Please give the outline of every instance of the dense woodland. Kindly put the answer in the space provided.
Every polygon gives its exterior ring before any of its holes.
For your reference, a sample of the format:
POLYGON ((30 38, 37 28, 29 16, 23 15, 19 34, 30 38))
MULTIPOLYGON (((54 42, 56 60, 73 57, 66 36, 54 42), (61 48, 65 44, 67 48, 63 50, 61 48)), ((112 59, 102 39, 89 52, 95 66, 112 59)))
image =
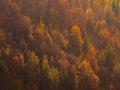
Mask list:
POLYGON ((0 0, 0 90, 120 90, 120 0, 0 0))

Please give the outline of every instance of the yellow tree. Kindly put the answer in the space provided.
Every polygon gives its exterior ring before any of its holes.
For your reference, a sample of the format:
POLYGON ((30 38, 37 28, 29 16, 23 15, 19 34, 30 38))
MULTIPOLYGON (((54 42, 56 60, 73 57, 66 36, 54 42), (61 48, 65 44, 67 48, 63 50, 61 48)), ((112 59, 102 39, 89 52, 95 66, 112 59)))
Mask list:
POLYGON ((44 59, 42 63, 43 74, 44 76, 42 77, 44 77, 43 81, 44 79, 43 84, 44 82, 43 86, 44 84, 43 89, 57 90, 56 89, 58 88, 59 80, 59 70, 57 68, 53 67, 51 67, 49 63, 46 55, 45 54, 44 59))
POLYGON ((33 52, 29 51, 28 51, 27 55, 28 57, 28 61, 25 67, 25 73, 26 71, 25 76, 26 76, 25 79, 26 77, 25 81, 27 84, 26 85, 26 89, 32 90, 35 89, 33 90, 38 90, 38 85, 40 77, 40 73, 39 60, 38 56, 33 52))
POLYGON ((88 60, 89 58, 89 61, 91 65, 91 66, 93 69, 94 70, 96 71, 94 72, 98 72, 100 68, 98 64, 98 62, 97 57, 99 52, 98 49, 96 49, 94 45, 91 43, 88 44, 87 58, 88 60))
POLYGON ((78 67, 81 72, 80 73, 81 79, 80 77, 81 81, 80 79, 81 82, 80 83, 82 84, 80 88, 84 90, 88 90, 86 89, 93 90, 98 90, 100 82, 100 79, 99 78, 95 73, 91 67, 91 66, 88 60, 84 59, 86 60, 84 60, 80 63, 79 67, 78 67))

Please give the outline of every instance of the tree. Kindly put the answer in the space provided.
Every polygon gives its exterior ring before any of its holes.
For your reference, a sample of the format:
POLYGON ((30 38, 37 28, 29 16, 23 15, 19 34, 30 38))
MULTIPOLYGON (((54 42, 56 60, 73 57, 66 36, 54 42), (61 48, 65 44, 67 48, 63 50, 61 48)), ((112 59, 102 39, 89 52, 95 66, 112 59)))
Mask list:
POLYGON ((87 51, 88 57, 89 59, 93 59, 96 58, 97 54, 98 54, 98 50, 91 44, 89 44, 88 47, 88 53, 87 51))
POLYGON ((113 3, 112 8, 115 13, 115 15, 117 15, 118 17, 119 13, 119 9, 120 11, 119 5, 120 1, 118 0, 114 0, 113 3))
POLYGON ((66 26, 63 25, 65 24, 60 23, 64 21, 65 17, 64 10, 62 6, 61 5, 59 0, 49 0, 47 3, 47 5, 45 11, 46 12, 47 12, 43 18, 43 20, 48 27, 48 29, 53 28, 57 29, 61 29, 66 26))
POLYGON ((106 48, 102 50, 100 54, 100 58, 105 65, 109 70, 112 70, 113 66, 114 52, 114 51, 111 45, 108 43, 106 47, 104 47, 106 48))
POLYGON ((66 50, 68 46, 68 39, 64 37, 64 35, 57 30, 53 30, 51 33, 51 35, 53 39, 56 43, 60 45, 61 49, 62 49, 66 50))
POLYGON ((45 54, 44 56, 43 60, 44 59, 42 63, 42 69, 47 72, 48 72, 48 71, 50 67, 49 63, 47 59, 47 56, 45 54))
POLYGON ((110 36, 110 32, 106 29, 102 29, 104 30, 100 30, 99 35, 105 39, 108 39, 110 36))
POLYGON ((48 72, 48 77, 50 81, 51 85, 50 83, 50 90, 56 90, 58 88, 59 80, 59 70, 57 68, 53 67, 52 66, 48 72))
POLYGON ((81 75, 80 79, 80 83, 83 85, 80 85, 80 89, 81 89, 85 90, 83 89, 88 90, 95 90, 93 89, 98 90, 99 89, 100 79, 99 78, 92 69, 88 60, 84 59, 86 60, 84 60, 80 63, 79 67, 78 67, 80 71, 80 77, 81 75))
POLYGON ((41 72, 40 71, 39 60, 38 56, 33 52, 29 51, 28 51, 27 55, 28 53, 28 59, 27 57, 28 61, 25 67, 25 73, 23 74, 27 74, 24 76, 26 76, 25 80, 26 84, 26 89, 32 90, 35 89, 33 90, 38 90, 39 86, 38 88, 38 84, 40 81, 40 76, 41 72))
POLYGON ((15 84, 12 79, 11 76, 11 74, 8 67, 7 66, 5 60, 1 60, 0 58, 0 89, 2 90, 6 90, 10 89, 15 90, 16 88, 17 87, 13 84, 15 84))
POLYGON ((72 52, 76 55, 80 55, 82 49, 83 41, 81 34, 81 32, 79 26, 75 25, 74 25, 71 30, 69 41, 69 48, 70 52, 72 52))
POLYGON ((45 88, 49 89, 48 88, 51 90, 56 90, 58 88, 59 80, 59 72, 57 68, 53 67, 50 66, 48 60, 47 61, 47 56, 44 56, 44 59, 42 63, 42 66, 44 79, 43 84, 44 82, 43 86, 44 84, 43 88, 45 89, 45 88))
POLYGON ((120 60, 118 59, 116 63, 115 61, 114 68, 114 72, 119 78, 120 72, 120 60))

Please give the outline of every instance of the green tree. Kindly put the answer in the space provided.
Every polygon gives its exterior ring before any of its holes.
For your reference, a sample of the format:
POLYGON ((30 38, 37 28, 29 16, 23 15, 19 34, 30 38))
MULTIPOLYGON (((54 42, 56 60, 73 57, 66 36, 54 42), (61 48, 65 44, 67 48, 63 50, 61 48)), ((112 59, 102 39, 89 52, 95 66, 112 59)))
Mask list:
POLYGON ((50 89, 52 90, 56 90, 58 88, 59 80, 59 70, 56 68, 55 67, 51 67, 49 71, 48 72, 48 77, 50 81, 51 84, 50 89))
POLYGON ((104 47, 106 48, 102 50, 99 56, 101 57, 99 58, 103 61, 101 62, 105 64, 104 65, 109 69, 112 70, 113 66, 114 54, 114 52, 112 46, 109 44, 106 45, 108 46, 104 47))
POLYGON ((44 56, 44 59, 42 65, 44 75, 43 73, 44 77, 44 80, 46 80, 42 82, 44 82, 44 88, 47 86, 49 86, 47 87, 51 90, 56 90, 58 88, 59 80, 59 70, 56 68, 52 66, 53 67, 50 66, 48 60, 47 61, 47 56, 44 56), (49 85, 47 85, 47 84, 48 84, 49 85))
POLYGON ((120 58, 119 56, 117 60, 114 64, 114 69, 113 69, 115 74, 118 76, 120 76, 120 58))
POLYGON ((25 70, 26 73, 24 73, 28 75, 27 76, 25 75, 27 79, 25 80, 28 80, 24 82, 28 83, 26 85, 26 89, 32 90, 35 89, 33 90, 38 90, 39 86, 38 88, 38 84, 40 81, 40 77, 41 71, 40 73, 39 59, 38 57, 34 52, 28 51, 28 61, 26 65, 25 70))

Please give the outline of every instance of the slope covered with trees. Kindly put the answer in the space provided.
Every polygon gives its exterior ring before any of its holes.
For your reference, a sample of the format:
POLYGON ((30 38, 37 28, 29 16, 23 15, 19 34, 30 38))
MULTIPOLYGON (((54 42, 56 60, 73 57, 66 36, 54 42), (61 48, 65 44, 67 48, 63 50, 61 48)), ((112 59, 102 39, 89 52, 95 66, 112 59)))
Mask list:
POLYGON ((0 0, 0 90, 119 90, 120 86, 120 24, 120 0, 0 0))

